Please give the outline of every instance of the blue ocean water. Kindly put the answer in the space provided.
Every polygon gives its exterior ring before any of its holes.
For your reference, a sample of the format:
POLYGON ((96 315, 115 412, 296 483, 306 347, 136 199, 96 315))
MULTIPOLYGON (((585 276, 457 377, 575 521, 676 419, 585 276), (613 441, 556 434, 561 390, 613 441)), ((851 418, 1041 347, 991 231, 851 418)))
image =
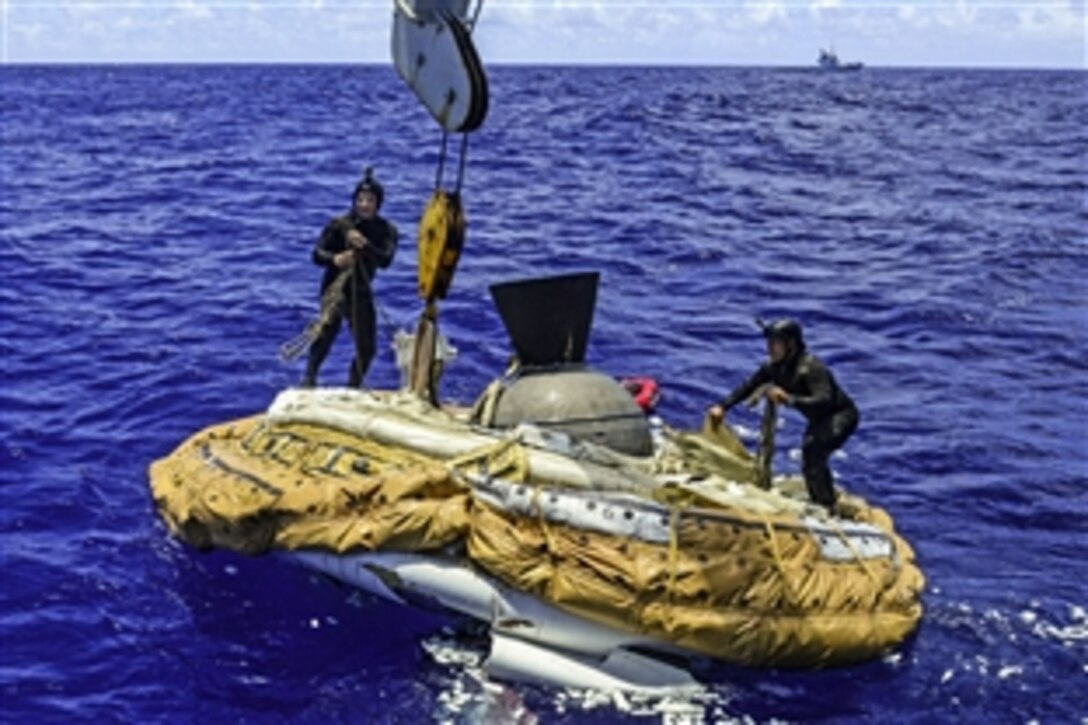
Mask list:
MULTIPOLYGON (((875 69, 842 76, 772 69, 492 68, 491 115, 471 141, 464 196, 470 222, 466 249, 440 323, 460 353, 442 382, 446 397, 468 401, 505 365, 509 347, 486 286, 514 278, 594 268, 603 272, 589 362, 609 373, 654 375, 664 388, 661 413, 673 426, 696 427, 706 406, 750 372, 764 351, 752 317, 793 314, 862 410, 863 424, 835 464, 841 483, 886 507, 915 548, 930 582, 918 636, 882 662, 821 672, 763 672, 706 664, 697 671, 708 693, 689 702, 644 702, 485 681, 477 666, 487 647, 477 631, 450 617, 397 608, 333 585, 277 558, 194 552, 172 540, 152 510, 146 467, 201 427, 261 410, 302 372, 277 360, 277 349, 314 315, 319 274, 308 254, 323 223, 344 209, 363 165, 374 165, 386 185, 385 215, 401 227, 404 244, 392 268, 378 278, 382 351, 367 382, 385 388, 399 381, 388 345, 394 328, 415 325, 415 224, 432 187, 440 138, 435 127, 390 69, 324 66, 0 67, 0 477, 0 721, 479 722, 743 721, 1076 722, 1088 716, 1088 371, 1088 209, 1088 73, 875 69)), ((345 333, 323 371, 323 383, 344 382, 351 348, 345 333)), ((802 422, 789 414, 778 441, 796 448, 802 422)))

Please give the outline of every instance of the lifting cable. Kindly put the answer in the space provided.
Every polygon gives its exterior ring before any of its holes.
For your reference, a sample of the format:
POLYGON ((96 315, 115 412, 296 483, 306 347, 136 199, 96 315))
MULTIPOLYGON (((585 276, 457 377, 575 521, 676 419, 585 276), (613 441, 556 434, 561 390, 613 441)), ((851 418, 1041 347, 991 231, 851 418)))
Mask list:
MULTIPOLYGON (((462 133, 460 147, 458 154, 458 167, 456 179, 452 194, 460 195, 463 184, 466 169, 469 133, 462 133)), ((436 192, 441 190, 445 169, 445 164, 448 148, 449 131, 443 128, 442 132, 434 188, 436 192)))

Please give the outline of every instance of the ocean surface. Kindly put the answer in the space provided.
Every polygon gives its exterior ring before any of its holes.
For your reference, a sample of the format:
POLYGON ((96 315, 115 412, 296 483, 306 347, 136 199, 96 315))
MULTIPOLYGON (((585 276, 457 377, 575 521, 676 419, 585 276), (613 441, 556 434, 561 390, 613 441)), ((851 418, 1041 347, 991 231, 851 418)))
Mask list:
MULTIPOLYGON (((383 213, 401 228, 403 244, 394 265, 377 279, 381 350, 367 383, 392 387, 400 380, 389 345, 394 329, 413 327, 422 306, 415 294, 415 226, 434 184, 440 132, 390 68, 317 66, 0 67, 0 720, 7 722, 770 722, 1083 722, 1088 709, 1088 73, 869 69, 849 75, 753 68, 492 68, 490 116, 470 144, 464 191, 469 227, 465 251, 440 323, 459 353, 442 382, 446 398, 468 402, 505 366, 510 347, 488 294, 490 283, 552 273, 599 269, 602 279, 588 361, 605 372, 654 376, 664 389, 659 413, 674 427, 697 427, 705 407, 751 372, 765 351, 753 318, 792 315, 862 409, 862 426, 833 463, 842 484, 886 507, 915 548, 929 580, 919 634, 884 660, 845 669, 809 672, 756 671, 703 662, 696 671, 707 692, 685 700, 644 700, 489 681, 479 672, 487 641, 463 620, 388 605, 318 578, 279 558, 196 552, 171 539, 149 499, 147 466, 204 426, 260 411, 302 376, 301 364, 282 364, 276 353, 316 312, 319 272, 308 257, 323 223, 345 209, 363 167, 372 164, 387 190, 383 213)), ((795 469, 802 421, 789 411, 779 435, 781 470, 795 469)), ((345 331, 321 373, 323 385, 345 382, 351 346, 345 331)), ((755 416, 741 410, 732 419, 751 430, 755 416)))

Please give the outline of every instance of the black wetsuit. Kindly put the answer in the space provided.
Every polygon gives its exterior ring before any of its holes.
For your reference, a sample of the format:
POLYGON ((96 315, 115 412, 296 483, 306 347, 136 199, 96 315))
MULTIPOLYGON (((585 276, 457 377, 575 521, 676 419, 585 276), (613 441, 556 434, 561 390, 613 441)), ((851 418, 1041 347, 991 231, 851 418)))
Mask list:
POLYGON ((395 226, 381 217, 363 220, 350 213, 329 221, 313 251, 313 263, 326 268, 320 288, 322 295, 342 271, 333 261, 334 255, 349 249, 345 235, 352 229, 359 231, 369 241, 363 250, 356 253, 355 268, 344 287, 343 298, 335 313, 311 345, 304 384, 314 385, 320 368, 341 328, 343 317, 347 316, 357 350, 349 372, 348 387, 359 387, 376 352, 376 320, 371 284, 378 268, 385 268, 390 265, 396 251, 398 234, 395 226))
POLYGON ((786 404, 798 409, 809 421, 802 442, 803 472, 810 498, 814 501, 830 508, 834 504, 836 496, 828 460, 832 452, 840 448, 856 429, 859 422, 859 413, 853 401, 838 385, 830 371, 822 361, 802 349, 790 358, 779 363, 766 362, 746 381, 719 403, 726 410, 749 397, 762 385, 769 383, 784 389, 790 397, 786 404))

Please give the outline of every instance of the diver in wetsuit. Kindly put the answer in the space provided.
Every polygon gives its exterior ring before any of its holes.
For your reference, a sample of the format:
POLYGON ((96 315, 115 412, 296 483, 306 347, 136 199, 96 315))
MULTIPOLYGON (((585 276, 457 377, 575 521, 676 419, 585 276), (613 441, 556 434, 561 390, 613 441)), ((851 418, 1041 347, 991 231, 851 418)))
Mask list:
POLYGON ((708 410, 712 423, 719 424, 731 407, 748 398, 762 386, 766 385, 766 397, 776 403, 797 408, 808 420, 802 443, 802 469, 810 499, 830 509, 834 507, 836 495, 828 462, 831 453, 841 447, 859 425, 859 414, 855 404, 836 382, 829 369, 815 356, 807 352, 800 323, 790 319, 782 319, 765 326, 763 330, 767 340, 769 359, 746 381, 708 410))
POLYGON ((387 268, 392 262, 397 246, 397 228, 378 214, 384 195, 384 189, 368 168, 353 192, 353 207, 347 214, 333 219, 326 226, 313 251, 313 263, 325 268, 321 289, 323 300, 331 285, 342 285, 342 293, 327 317, 327 321, 310 347, 306 371, 302 385, 309 388, 316 384, 318 372, 341 328, 343 317, 347 317, 356 348, 347 383, 352 388, 360 386, 376 351, 376 319, 371 283, 378 268, 387 268))

